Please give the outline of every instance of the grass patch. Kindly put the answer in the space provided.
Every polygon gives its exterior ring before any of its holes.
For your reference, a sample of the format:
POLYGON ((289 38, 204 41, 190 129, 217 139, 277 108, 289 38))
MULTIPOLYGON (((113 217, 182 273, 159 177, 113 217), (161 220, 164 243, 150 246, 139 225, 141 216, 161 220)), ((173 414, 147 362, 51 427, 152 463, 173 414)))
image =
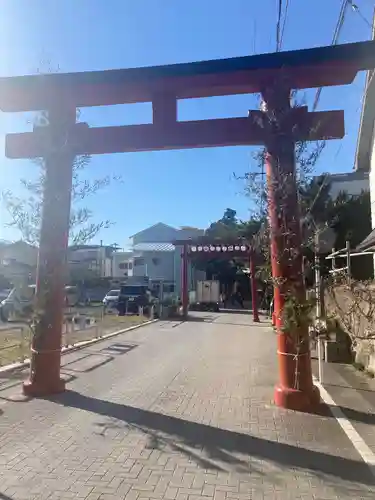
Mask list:
MULTIPOLYGON (((126 316, 108 315, 94 325, 80 330, 70 331, 62 335, 62 346, 73 345, 79 342, 90 340, 112 333, 116 331, 141 324, 150 320, 149 318, 137 316, 126 316)), ((0 329, 0 366, 4 366, 30 357, 30 351, 31 331, 27 326, 23 327, 12 327, 10 323, 9 329, 0 329)))
POLYGON ((89 340, 112 333, 118 330, 141 324, 149 320, 149 318, 137 316, 118 316, 115 315, 111 316, 107 316, 100 322, 87 328, 80 330, 70 331, 63 335, 63 345, 72 345, 78 342, 89 340))
POLYGON ((27 327, 21 328, 10 327, 9 329, 4 329, 0 330, 0 367, 17 361, 22 361, 30 356, 30 331, 27 327))

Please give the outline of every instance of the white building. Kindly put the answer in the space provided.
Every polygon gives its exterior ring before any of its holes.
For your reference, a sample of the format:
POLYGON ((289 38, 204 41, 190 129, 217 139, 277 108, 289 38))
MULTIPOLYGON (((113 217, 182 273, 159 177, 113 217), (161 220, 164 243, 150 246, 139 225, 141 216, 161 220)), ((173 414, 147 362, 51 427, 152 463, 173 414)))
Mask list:
POLYGON ((353 172, 332 174, 329 175, 328 180, 330 184, 330 196, 334 199, 336 199, 340 193, 344 192, 351 196, 358 196, 365 191, 369 191, 370 188, 369 183, 369 173, 365 171, 357 171, 353 172))
MULTIPOLYGON (((193 228, 183 228, 177 229, 162 223, 158 223, 137 233, 131 237, 131 252, 117 252, 113 254, 113 277, 120 282, 128 277, 141 277, 146 276, 154 281, 162 281, 170 284, 174 286, 175 290, 179 293, 181 286, 181 260, 182 246, 174 243, 192 238, 193 239, 203 235, 205 230, 193 228)), ((188 272, 190 288, 193 288, 196 279, 203 278, 202 273, 193 270, 192 266, 189 262, 188 272)))
POLYGON ((360 126, 357 144, 355 167, 357 174, 365 173, 369 176, 369 180, 371 204, 371 220, 373 231, 361 244, 358 248, 362 250, 369 250, 375 249, 375 140, 375 86, 374 71, 367 72, 362 108, 360 126))
POLYGON ((0 241, 0 274, 10 281, 12 283, 29 281, 33 282, 35 279, 38 255, 38 248, 23 241, 10 242, 0 241))
POLYGON ((133 276, 133 251, 117 251, 113 253, 112 260, 112 277, 120 280, 129 277, 133 276))
POLYGON ((76 245, 68 247, 68 268, 71 278, 82 279, 94 277, 101 278, 111 277, 113 273, 112 266, 114 249, 112 246, 96 245, 76 245))

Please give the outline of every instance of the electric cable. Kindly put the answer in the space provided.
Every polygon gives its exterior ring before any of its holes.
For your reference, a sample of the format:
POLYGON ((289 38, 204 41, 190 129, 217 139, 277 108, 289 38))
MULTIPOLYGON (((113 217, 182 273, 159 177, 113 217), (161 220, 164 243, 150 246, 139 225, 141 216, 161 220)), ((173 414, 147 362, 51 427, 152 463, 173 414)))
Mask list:
MULTIPOLYGON (((351 0, 343 0, 340 11, 339 16, 331 42, 331 45, 336 45, 338 41, 345 19, 346 13, 351 0)), ((317 91, 313 102, 312 111, 316 111, 320 98, 322 90, 321 86, 317 91)))

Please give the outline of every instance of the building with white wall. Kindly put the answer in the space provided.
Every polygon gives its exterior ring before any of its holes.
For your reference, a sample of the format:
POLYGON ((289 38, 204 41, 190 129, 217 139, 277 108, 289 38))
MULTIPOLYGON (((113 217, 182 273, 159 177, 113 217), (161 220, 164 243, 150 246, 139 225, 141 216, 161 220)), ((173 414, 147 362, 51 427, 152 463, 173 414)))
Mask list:
POLYGON ((133 251, 115 251, 112 256, 112 277, 121 280, 133 276, 133 251))
MULTIPOLYGON (((371 203, 371 221, 373 230, 371 234, 363 241, 359 247, 360 250, 375 250, 375 139, 375 84, 374 71, 368 71, 366 77, 362 106, 359 134, 358 136, 355 163, 355 167, 356 173, 366 173, 369 177, 369 183, 371 203)), ((374 25, 373 28, 373 38, 375 38, 374 33, 374 25)))
MULTIPOLYGON (((191 238, 194 239, 204 234, 204 230, 193 228, 182 228, 178 229, 163 223, 158 223, 137 233, 131 237, 131 253, 127 255, 122 262, 122 266, 127 268, 128 272, 128 276, 137 277, 147 276, 151 281, 162 281, 170 284, 174 286, 176 292, 179 293, 181 288, 181 260, 182 246, 173 243, 191 238)), ((194 287, 196 279, 203 278, 202 273, 195 271, 189 262, 188 273, 190 288, 194 287)))
POLYGON ((359 196, 364 192, 369 191, 370 187, 369 182, 369 172, 365 171, 356 171, 352 172, 334 174, 330 174, 328 178, 328 182, 330 183, 330 196, 335 200, 339 195, 339 194, 344 192, 351 196, 359 196))
POLYGON ((68 256, 67 260, 70 277, 76 279, 101 278, 107 278, 111 277, 113 273, 112 266, 114 249, 112 246, 98 245, 75 245, 68 248, 68 256))

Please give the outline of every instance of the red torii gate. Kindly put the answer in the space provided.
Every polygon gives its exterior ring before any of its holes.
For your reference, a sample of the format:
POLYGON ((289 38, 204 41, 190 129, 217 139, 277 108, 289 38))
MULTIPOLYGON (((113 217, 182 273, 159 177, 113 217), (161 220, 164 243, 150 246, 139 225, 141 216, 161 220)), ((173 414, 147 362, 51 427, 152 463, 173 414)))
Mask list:
MULTIPOLYGON (((290 90, 349 84, 353 81, 358 71, 372 69, 375 65, 375 42, 358 43, 213 61, 157 67, 64 74, 38 75, 0 79, 0 110, 7 112, 48 110, 49 127, 34 129, 32 133, 11 134, 6 137, 6 154, 8 158, 45 157, 46 171, 37 281, 39 319, 33 339, 30 379, 24 384, 24 393, 35 396, 64 391, 64 382, 60 376, 64 273, 68 238, 73 159, 75 155, 237 145, 265 145, 267 149, 266 161, 269 190, 269 210, 272 233, 271 251, 273 275, 275 279, 275 308, 277 319, 280 381, 275 390, 275 403, 286 408, 308 410, 319 404, 319 393, 312 381, 310 355, 308 341, 300 352, 284 331, 282 313, 287 289, 294 288, 302 297, 304 289, 301 270, 300 229, 295 180, 295 163, 294 146, 296 141, 342 138, 344 134, 344 117, 342 111, 333 111, 309 113, 306 107, 294 109, 290 105, 290 90), (185 122, 177 122, 177 99, 252 93, 261 92, 264 105, 262 110, 250 111, 249 117, 185 122), (153 124, 120 127, 90 128, 85 124, 76 124, 76 107, 122 104, 152 101, 153 111, 153 124), (299 375, 299 387, 295 383, 296 371, 299 375), (288 251, 289 259, 282 256, 288 251)), ((308 333, 303 330, 297 334, 306 341, 308 333)))
POLYGON ((257 294, 255 274, 255 248, 244 239, 237 239, 232 241, 212 238, 205 236, 194 239, 182 240, 178 240, 173 243, 177 246, 182 246, 181 261, 181 293, 183 316, 186 318, 188 314, 188 260, 197 257, 202 257, 207 259, 222 258, 232 258, 239 257, 248 261, 250 274, 250 282, 252 302, 253 322, 260 322, 259 317, 257 299, 257 294))

